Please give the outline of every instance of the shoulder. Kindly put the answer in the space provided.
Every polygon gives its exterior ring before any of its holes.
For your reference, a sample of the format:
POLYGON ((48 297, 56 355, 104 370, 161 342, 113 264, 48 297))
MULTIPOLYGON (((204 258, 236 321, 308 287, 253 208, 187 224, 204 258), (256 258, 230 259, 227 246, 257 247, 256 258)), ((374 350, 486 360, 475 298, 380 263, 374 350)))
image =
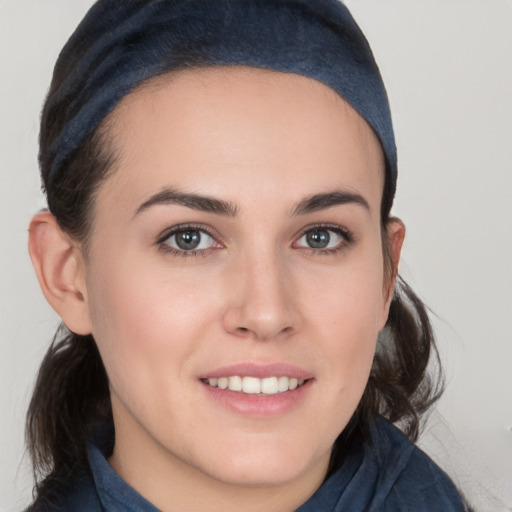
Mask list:
POLYGON ((40 497, 24 512, 105 512, 98 496, 92 475, 88 472, 84 472, 63 481, 55 483, 50 490, 44 493, 44 497, 40 497))
POLYGON ((423 452, 407 439, 404 434, 390 423, 379 419, 371 428, 371 435, 358 449, 347 455, 343 464, 332 474, 309 500, 299 508, 297 512, 409 512, 413 510, 417 512, 466 512, 467 508, 450 478, 423 452))
POLYGON ((396 427, 385 421, 380 421, 375 424, 372 434, 372 441, 367 448, 376 466, 380 499, 376 500, 375 506, 372 510, 385 512, 389 511, 398 512, 411 510, 422 511, 442 510, 448 512, 463 512, 466 508, 460 494, 447 474, 428 457, 428 455, 408 440, 406 436, 396 427))

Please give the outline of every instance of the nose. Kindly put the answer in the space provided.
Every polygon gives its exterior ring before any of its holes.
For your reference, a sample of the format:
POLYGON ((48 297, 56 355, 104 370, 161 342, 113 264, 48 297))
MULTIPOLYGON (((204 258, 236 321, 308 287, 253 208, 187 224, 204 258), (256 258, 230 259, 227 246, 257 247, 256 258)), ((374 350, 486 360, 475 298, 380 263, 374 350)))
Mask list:
POLYGON ((224 313, 223 320, 224 329, 230 333, 243 338, 252 338, 257 340, 266 341, 281 338, 291 334, 298 328, 299 314, 293 298, 293 282, 285 264, 279 256, 271 253, 264 254, 261 252, 250 257, 243 258, 239 265, 231 269, 229 283, 229 290, 227 294, 229 301, 224 313))

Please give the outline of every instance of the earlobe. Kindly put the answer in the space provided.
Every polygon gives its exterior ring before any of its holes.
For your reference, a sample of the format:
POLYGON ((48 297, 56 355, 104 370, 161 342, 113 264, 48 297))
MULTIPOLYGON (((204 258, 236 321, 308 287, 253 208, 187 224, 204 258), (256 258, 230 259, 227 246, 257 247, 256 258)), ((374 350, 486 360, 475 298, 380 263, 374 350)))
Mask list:
POLYGON ((85 273, 84 263, 78 248, 73 245, 70 239, 59 227, 54 216, 48 210, 37 213, 32 219, 29 228, 29 252, 42 292, 49 303, 61 318, 67 327, 73 332, 84 335, 91 333, 91 325, 84 277, 85 273))

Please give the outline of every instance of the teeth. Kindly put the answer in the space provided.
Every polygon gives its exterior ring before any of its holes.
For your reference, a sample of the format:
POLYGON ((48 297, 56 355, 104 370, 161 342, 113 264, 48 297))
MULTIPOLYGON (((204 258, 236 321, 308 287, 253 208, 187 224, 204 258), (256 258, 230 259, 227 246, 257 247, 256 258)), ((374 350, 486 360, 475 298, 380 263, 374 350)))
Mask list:
POLYGON ((290 378, 286 376, 282 376, 278 377, 274 376, 261 379, 254 377, 246 376, 242 377, 238 376, 229 376, 231 377, 210 378, 206 380, 210 386, 219 388, 223 390, 228 389, 232 391, 242 392, 248 394, 259 394, 270 395, 293 390, 304 384, 305 379, 290 378))
POLYGON ((289 378, 284 376, 278 378, 278 390, 279 392, 283 392, 288 391, 289 387, 289 378))
POLYGON ((243 385, 242 378, 238 376, 231 376, 233 377, 229 377, 229 382, 228 389, 232 390, 233 391, 242 391, 243 387, 243 385))
POLYGON ((261 390, 261 381, 259 378, 249 377, 243 377, 242 382, 243 380, 243 392, 249 394, 259 394, 261 390))
POLYGON ((265 378, 261 380, 261 393, 266 394, 274 394, 278 393, 278 381, 277 377, 268 377, 270 378, 265 378))

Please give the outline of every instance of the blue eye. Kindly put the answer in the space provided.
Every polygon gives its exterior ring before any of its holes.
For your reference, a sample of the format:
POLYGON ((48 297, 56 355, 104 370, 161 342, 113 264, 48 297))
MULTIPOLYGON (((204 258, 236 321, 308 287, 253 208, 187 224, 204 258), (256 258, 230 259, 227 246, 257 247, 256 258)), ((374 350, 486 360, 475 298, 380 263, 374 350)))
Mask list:
POLYGON ((296 244, 300 247, 319 250, 328 249, 335 249, 347 241, 347 236, 339 229, 333 229, 318 227, 320 228, 311 229, 304 233, 296 244))
POLYGON ((213 237, 203 230, 191 228, 185 228, 174 231, 162 242, 170 247, 179 251, 192 251, 205 250, 211 248, 215 243, 213 237))

